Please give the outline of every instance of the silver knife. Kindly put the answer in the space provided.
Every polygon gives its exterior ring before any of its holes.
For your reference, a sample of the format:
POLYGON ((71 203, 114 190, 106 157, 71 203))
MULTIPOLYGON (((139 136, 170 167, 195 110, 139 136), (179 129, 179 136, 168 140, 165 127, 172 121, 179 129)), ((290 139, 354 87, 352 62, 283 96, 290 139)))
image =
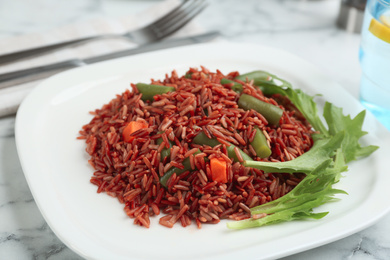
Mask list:
POLYGON ((179 38, 166 40, 154 43, 143 45, 139 47, 112 53, 84 59, 74 59, 52 64, 6 73, 0 75, 0 89, 46 78, 60 72, 73 68, 108 60, 127 56, 146 52, 194 44, 210 41, 219 35, 219 32, 215 31, 194 36, 179 38))

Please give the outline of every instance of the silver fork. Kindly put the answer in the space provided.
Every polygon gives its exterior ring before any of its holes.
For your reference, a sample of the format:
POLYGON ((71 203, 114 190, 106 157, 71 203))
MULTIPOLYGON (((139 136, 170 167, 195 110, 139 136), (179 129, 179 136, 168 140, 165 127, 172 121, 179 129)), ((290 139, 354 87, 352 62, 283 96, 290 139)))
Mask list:
POLYGON ((68 41, 56 44, 48 45, 44 46, 11 53, 3 55, 0 55, 0 65, 17 61, 35 56, 41 55, 68 47, 73 47, 85 43, 96 40, 110 38, 124 38, 141 45, 158 41, 172 34, 177 31, 189 22, 207 6, 207 2, 204 0, 184 0, 184 2, 156 21, 146 26, 133 31, 128 32, 124 34, 107 34, 88 37, 68 41))

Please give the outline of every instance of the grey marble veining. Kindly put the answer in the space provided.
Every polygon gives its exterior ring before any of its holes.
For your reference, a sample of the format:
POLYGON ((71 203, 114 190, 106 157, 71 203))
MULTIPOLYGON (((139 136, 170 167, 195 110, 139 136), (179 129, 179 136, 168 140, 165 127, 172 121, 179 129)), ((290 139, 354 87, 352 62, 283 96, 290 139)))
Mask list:
POLYGON ((309 3, 304 1, 281 0, 267 1, 246 1, 245 4, 235 6, 233 12, 232 7, 238 1, 234 0, 218 1, 218 11, 217 15, 212 16, 216 9, 212 9, 206 10, 210 17, 207 23, 211 26, 218 28, 228 25, 230 27, 223 31, 224 35, 231 37, 239 37, 243 35, 262 33, 274 33, 302 31, 311 31, 334 27, 334 22, 338 12, 324 12, 324 8, 328 8, 337 9, 337 1, 313 1, 309 3))
POLYGON ((0 29, 0 35, 16 35, 31 32, 51 29, 55 23, 56 26, 65 25, 81 19, 86 19, 95 17, 99 15, 101 10, 101 4, 99 0, 87 0, 79 1, 75 0, 59 1, 46 1, 42 0, 30 1, 6 1, 2 0, 0 3, 0 15, 5 25, 12 25, 10 26, 3 26, 0 29))
POLYGON ((14 135, 14 129, 15 121, 15 117, 5 117, 7 118, 2 118, 0 121, 0 138, 11 137, 15 136, 14 135))
MULTIPOLYGON (((350 34, 338 29, 335 25, 339 1, 333 0, 306 1, 300 0, 211 0, 210 5, 197 21, 206 31, 216 29, 222 32, 222 38, 231 41, 260 43, 289 51, 309 61, 327 73, 356 97, 358 97, 360 72, 357 55, 359 46, 360 36, 356 34, 350 34)), ((15 117, 0 118, 0 259, 82 259, 65 246, 49 228, 38 209, 26 182, 17 154, 14 133, 15 117)), ((0 29, 0 38, 37 31, 44 31, 57 26, 101 16, 112 17, 123 15, 127 12, 136 12, 158 1, 92 0, 69 1, 41 0, 32 1, 24 0, 14 1, 0 0, 0 15, 2 22, 0 29)), ((353 260, 390 259, 390 215, 387 215, 376 224, 362 231, 335 242, 294 255, 282 259, 288 260, 315 259, 353 260)))
POLYGON ((50 229, 40 213, 31 193, 29 189, 21 168, 16 149, 15 139, 13 133, 14 119, 10 117, 0 120, 0 214, 0 259, 80 259, 77 255, 63 244, 50 229))

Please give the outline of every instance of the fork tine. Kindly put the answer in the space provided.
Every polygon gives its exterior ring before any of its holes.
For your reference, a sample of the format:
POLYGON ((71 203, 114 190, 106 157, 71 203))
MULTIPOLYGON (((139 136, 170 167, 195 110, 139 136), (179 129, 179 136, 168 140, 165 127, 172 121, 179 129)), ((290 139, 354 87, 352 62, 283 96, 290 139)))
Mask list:
POLYGON ((148 26, 147 27, 153 26, 157 26, 159 23, 163 23, 163 24, 170 20, 176 16, 181 12, 184 7, 184 9, 188 8, 186 6, 193 4, 194 0, 185 0, 179 5, 157 20, 148 26))
POLYGON ((155 22, 155 26, 159 28, 163 28, 166 26, 171 26, 176 23, 176 22, 181 20, 187 16, 192 12, 195 12, 203 3, 204 5, 205 0, 192 0, 188 1, 189 4, 185 6, 184 5, 172 15, 171 15, 162 21, 155 22))
POLYGON ((175 18, 168 22, 160 26, 159 26, 158 30, 161 32, 159 34, 163 37, 165 37, 175 32, 184 26, 189 22, 197 15, 207 7, 207 3, 203 2, 205 1, 203 0, 197 2, 198 4, 194 7, 191 6, 191 8, 189 12, 187 9, 182 11, 180 15, 176 16, 175 18))

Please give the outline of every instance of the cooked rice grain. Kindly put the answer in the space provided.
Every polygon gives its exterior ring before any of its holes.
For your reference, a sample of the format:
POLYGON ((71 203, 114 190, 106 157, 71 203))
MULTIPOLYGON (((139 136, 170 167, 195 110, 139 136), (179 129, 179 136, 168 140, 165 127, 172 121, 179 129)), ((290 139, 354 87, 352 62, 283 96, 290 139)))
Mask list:
MULTIPOLYGON (((279 96, 267 97, 250 82, 242 82, 245 93, 282 108, 283 112, 279 127, 269 125, 262 115, 252 110, 246 112, 238 107, 237 102, 239 94, 231 90, 231 84, 220 85, 220 79, 226 78, 231 80, 240 74, 236 71, 225 75, 218 71, 213 73, 202 66, 200 69, 191 68, 187 73, 191 74, 191 78, 179 77, 175 71, 161 80, 152 80, 150 84, 173 86, 176 91, 155 96, 153 101, 142 101, 135 85, 131 84, 132 91, 128 90, 117 96, 103 107, 92 112, 93 118, 89 123, 83 126, 78 138, 86 141, 86 151, 91 157, 88 162, 95 170, 90 182, 98 187, 97 192, 105 192, 109 195, 117 198, 124 206, 125 213, 134 220, 134 224, 149 228, 151 216, 166 214, 158 220, 161 225, 172 228, 178 221, 184 228, 194 222, 200 229, 203 223, 216 224, 222 219, 242 220, 250 217, 250 208, 272 201, 288 193, 305 177, 301 174, 264 174, 261 170, 247 168, 227 157, 226 147, 232 143, 238 147, 234 150, 239 161, 243 161, 239 148, 256 160, 276 162, 292 160, 310 149, 313 144, 311 127, 286 99, 279 96), (250 143, 253 139, 256 131, 255 126, 263 132, 272 150, 272 156, 264 159, 258 158, 250 143), (227 162, 228 183, 224 184, 213 181, 208 160, 214 157, 221 158, 227 162), (122 139, 122 131, 129 121, 144 121, 149 126, 132 133, 135 138, 130 143, 125 143, 122 139), (166 189, 159 183, 159 177, 173 167, 183 168, 182 162, 185 158, 189 158, 192 171, 187 171, 180 175, 173 174, 168 180, 166 189), (192 139, 202 131, 210 138, 215 138, 222 144, 215 147, 192 144, 192 139), (161 153, 164 148, 170 149, 170 156, 160 161, 161 153), (164 141, 160 144, 156 144, 159 137, 164 141), (201 153, 195 154, 200 149, 201 153)), ((265 214, 253 215, 253 218, 263 218, 265 214)))

